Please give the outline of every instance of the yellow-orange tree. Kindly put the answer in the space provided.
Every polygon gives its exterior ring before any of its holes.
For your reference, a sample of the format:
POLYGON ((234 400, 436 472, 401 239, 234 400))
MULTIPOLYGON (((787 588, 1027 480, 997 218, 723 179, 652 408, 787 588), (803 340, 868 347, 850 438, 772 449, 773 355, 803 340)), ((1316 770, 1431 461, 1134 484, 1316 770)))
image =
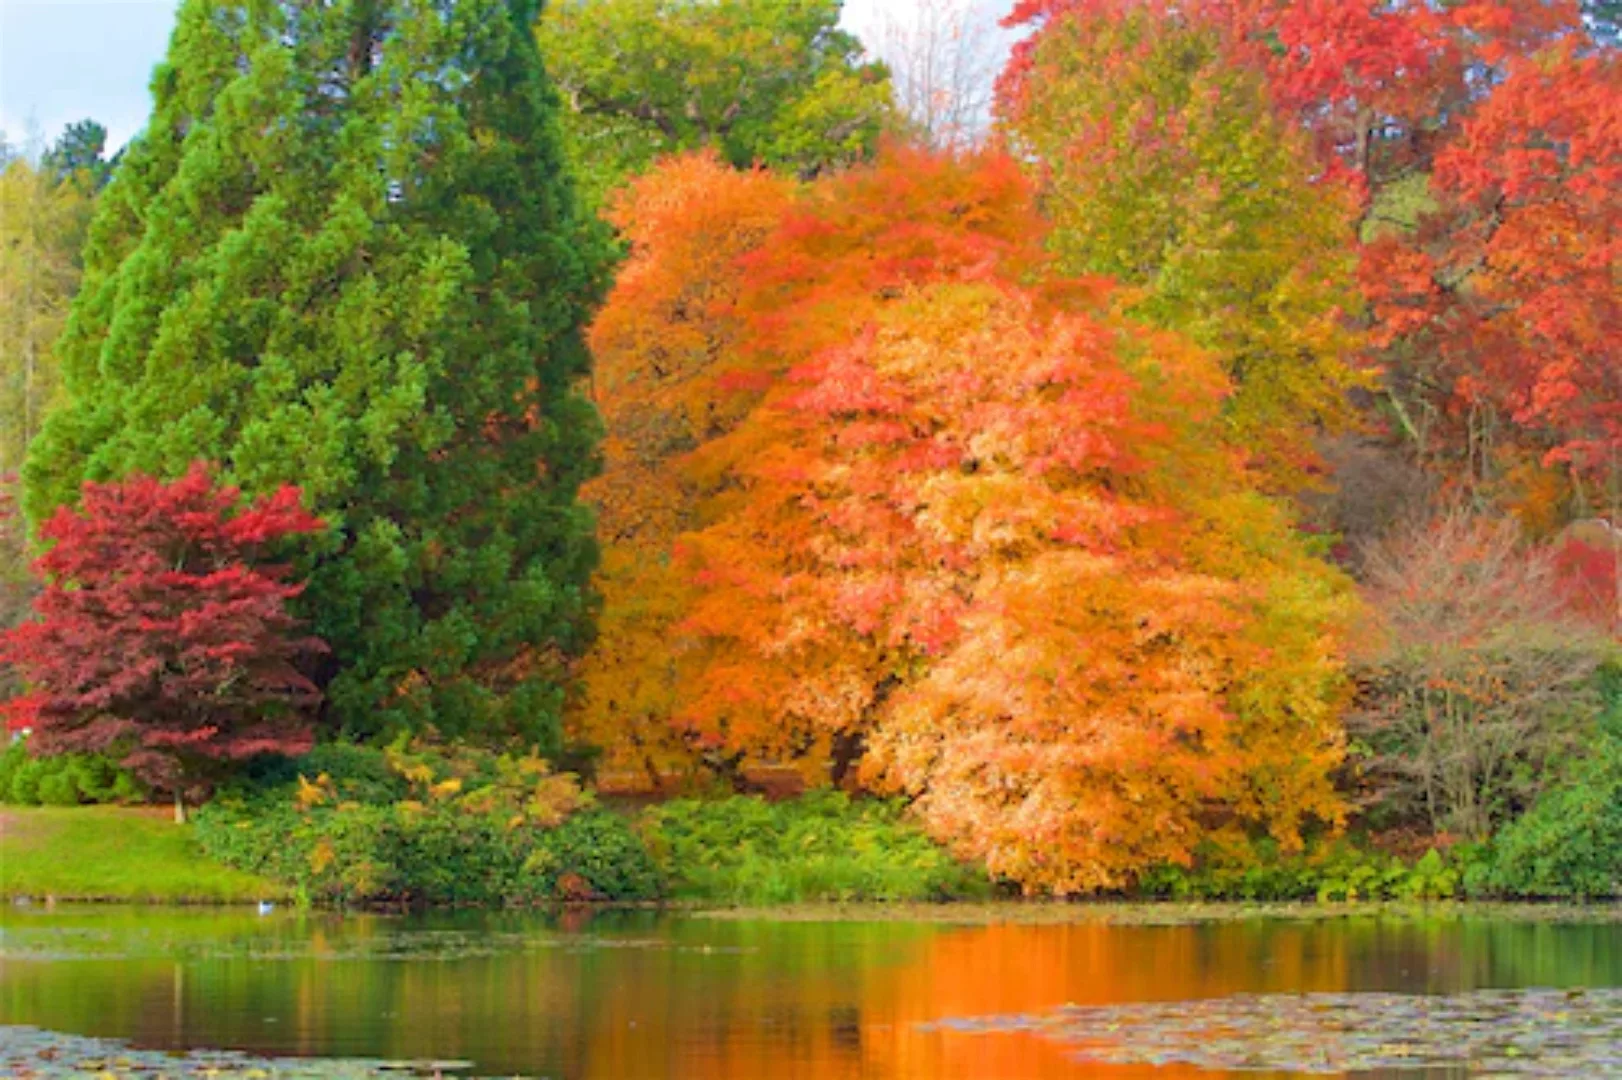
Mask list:
POLYGON ((1312 441, 1322 428, 1348 420, 1347 391, 1360 381, 1350 362, 1349 315, 1358 305, 1352 189, 1324 177, 1309 137, 1277 114, 1264 76, 1238 61, 1233 29, 1200 12, 1154 0, 1055 0, 1002 79, 998 108, 1004 128, 1040 185, 1044 208, 1054 222, 1050 244, 1065 271, 1111 275, 1127 287, 1121 301, 1138 317, 1185 334, 1220 357, 1234 386, 1225 414, 1233 435, 1280 486, 1296 487, 1317 464, 1312 441))
MULTIPOLYGON (((858 776, 873 788, 908 792, 935 833, 1032 890, 1072 892, 1120 885, 1153 863, 1185 859, 1211 830, 1266 830, 1290 844, 1306 823, 1338 816, 1327 773, 1338 757, 1336 636, 1348 602, 1342 581, 1308 553, 1278 506, 1253 490, 1243 453, 1223 436, 1221 366, 1184 340, 1119 321, 1104 283, 1056 279, 1046 269, 1033 194, 1014 162, 994 156, 960 161, 898 151, 877 166, 816 184, 744 258, 711 365, 754 396, 732 425, 683 456, 681 467, 716 491, 672 545, 682 593, 652 648, 670 674, 659 703, 682 745, 743 761, 797 762, 809 776, 858 776)), ((648 258, 683 258, 679 228, 648 242, 648 258)), ((645 347, 626 357, 644 376, 657 351, 645 347)), ((617 291, 602 325, 639 297, 617 291)))
POLYGON ((740 371, 738 299, 745 272, 739 260, 775 228, 790 200, 790 184, 763 171, 737 172, 708 152, 675 158, 623 190, 608 215, 631 245, 631 253, 589 335, 595 361, 593 393, 605 421, 604 472, 581 492, 598 512, 603 555, 595 582, 603 602, 596 643, 580 668, 579 693, 569 716, 571 736, 606 750, 605 770, 623 774, 618 782, 658 788, 696 766, 692 749, 669 723, 681 648, 673 629, 691 602, 691 591, 670 558, 676 536, 707 523, 706 504, 718 494, 715 478, 697 475, 687 465, 692 451, 734 428, 760 397, 740 371))

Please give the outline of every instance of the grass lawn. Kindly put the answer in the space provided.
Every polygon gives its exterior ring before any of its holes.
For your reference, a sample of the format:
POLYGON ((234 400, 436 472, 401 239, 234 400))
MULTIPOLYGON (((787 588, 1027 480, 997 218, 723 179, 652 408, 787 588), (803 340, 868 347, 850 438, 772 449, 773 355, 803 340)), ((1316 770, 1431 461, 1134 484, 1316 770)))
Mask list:
POLYGON ((259 877, 215 864, 200 853, 189 826, 175 826, 169 811, 153 808, 86 807, 72 808, 11 808, 0 808, 0 896, 54 897, 63 900, 104 900, 185 903, 235 903, 284 898, 286 890, 259 877))

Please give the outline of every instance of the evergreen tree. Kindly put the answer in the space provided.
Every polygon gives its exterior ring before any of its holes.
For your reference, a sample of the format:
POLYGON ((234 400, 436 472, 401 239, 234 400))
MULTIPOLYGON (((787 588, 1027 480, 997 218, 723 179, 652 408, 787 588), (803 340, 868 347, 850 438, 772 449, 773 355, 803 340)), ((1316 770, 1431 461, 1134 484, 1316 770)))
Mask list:
POLYGON ((154 74, 155 112, 105 192, 87 244, 85 278, 60 347, 66 398, 33 445, 25 469, 27 515, 36 523, 77 497, 82 482, 132 474, 178 477, 198 458, 218 462, 223 480, 258 494, 295 482, 330 528, 305 567, 304 612, 333 653, 320 679, 335 721, 356 734, 430 725, 449 735, 554 737, 563 661, 581 642, 594 549, 591 514, 575 501, 578 484, 594 470, 599 420, 576 390, 589 365, 579 332, 605 264, 583 235, 558 145, 557 105, 534 44, 535 0, 331 0, 184 0, 167 57, 154 74))
POLYGON ((1622 0, 1584 0, 1582 7, 1584 21, 1596 43, 1604 48, 1616 48, 1622 45, 1622 0))
POLYGON ((105 155, 107 143, 107 129, 92 119, 84 119, 67 125, 55 143, 41 157, 41 169, 59 179, 75 178, 95 192, 103 187, 110 178, 116 159, 108 159, 105 155))

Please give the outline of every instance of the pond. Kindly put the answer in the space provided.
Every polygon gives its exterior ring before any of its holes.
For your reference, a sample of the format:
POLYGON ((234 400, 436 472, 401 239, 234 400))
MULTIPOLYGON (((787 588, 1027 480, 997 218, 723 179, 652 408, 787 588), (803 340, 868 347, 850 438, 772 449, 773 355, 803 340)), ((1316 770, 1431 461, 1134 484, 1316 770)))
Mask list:
POLYGON ((309 1076, 377 1075, 375 1061, 449 1059, 466 1074, 564 1078, 954 1077, 1001 1080, 1091 1077, 1113 1080, 1314 1075, 1401 1077, 1622 1075, 1622 923, 1613 911, 1500 911, 1192 916, 1184 909, 1061 911, 1058 918, 988 912, 849 913, 792 918, 611 911, 414 916, 59 907, 6 909, 0 916, 0 1076, 92 1075, 103 1057, 121 1061, 119 1076, 199 1075, 241 1059, 148 1057, 138 1051, 229 1049, 265 1058, 348 1059, 307 1065, 309 1076))

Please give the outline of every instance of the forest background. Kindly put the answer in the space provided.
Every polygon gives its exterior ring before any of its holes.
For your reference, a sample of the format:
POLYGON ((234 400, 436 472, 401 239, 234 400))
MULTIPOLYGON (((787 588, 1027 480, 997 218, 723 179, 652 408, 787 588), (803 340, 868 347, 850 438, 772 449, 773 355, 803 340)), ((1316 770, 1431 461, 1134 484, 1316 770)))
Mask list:
POLYGON ((18 742, 0 763, 0 799, 70 803, 172 796, 214 856, 330 902, 522 902, 559 897, 1039 894, 1606 896, 1622 890, 1622 580, 1622 293, 1618 289, 1622 111, 1615 4, 1026 0, 1005 21, 1020 38, 1005 66, 968 7, 930 0, 882 29, 884 63, 839 25, 838 3, 656 0, 268 3, 186 0, 144 131, 112 160, 93 121, 7 160, 0 182, 0 470, 9 478, 0 603, 18 742))

